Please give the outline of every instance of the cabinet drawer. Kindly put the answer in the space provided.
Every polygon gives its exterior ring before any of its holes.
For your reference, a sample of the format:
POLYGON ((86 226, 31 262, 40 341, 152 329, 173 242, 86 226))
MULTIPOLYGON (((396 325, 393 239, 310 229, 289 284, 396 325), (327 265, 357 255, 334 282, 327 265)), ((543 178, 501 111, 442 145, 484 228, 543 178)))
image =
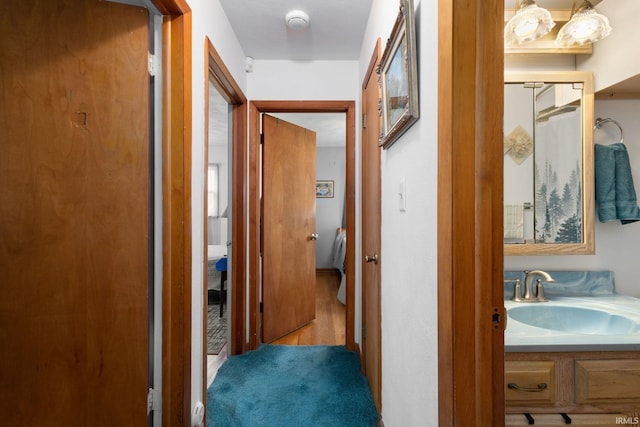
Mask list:
POLYGON ((608 403, 640 403, 640 359, 620 359, 618 360, 579 360, 575 362, 575 373, 576 401, 581 404, 608 403))
POLYGON ((556 400, 556 370, 554 361, 507 361, 505 364, 505 372, 506 390, 505 395, 507 404, 523 403, 534 402, 540 404, 553 404, 556 400))

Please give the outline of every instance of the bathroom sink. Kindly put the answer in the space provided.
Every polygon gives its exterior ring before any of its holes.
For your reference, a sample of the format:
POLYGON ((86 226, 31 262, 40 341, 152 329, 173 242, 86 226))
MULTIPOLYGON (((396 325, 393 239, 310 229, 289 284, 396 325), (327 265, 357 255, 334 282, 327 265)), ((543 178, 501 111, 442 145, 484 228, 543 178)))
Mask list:
POLYGON ((540 304, 535 303, 519 306, 508 309, 508 316, 516 321, 536 327, 557 331, 581 334, 608 335, 624 335, 638 333, 640 329, 640 325, 633 320, 624 316, 590 308, 580 307, 540 304))

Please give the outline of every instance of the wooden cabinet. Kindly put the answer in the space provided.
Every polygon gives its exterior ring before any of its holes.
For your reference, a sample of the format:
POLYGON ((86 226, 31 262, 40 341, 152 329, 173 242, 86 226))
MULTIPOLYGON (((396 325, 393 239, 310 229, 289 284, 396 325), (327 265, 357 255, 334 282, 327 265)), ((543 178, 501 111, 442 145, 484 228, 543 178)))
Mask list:
POLYGON ((638 409, 640 401, 640 359, 613 359, 609 360, 575 360, 575 378, 576 400, 577 404, 616 404, 626 402, 638 409))
POLYGON ((636 413, 640 407, 640 351, 606 352, 594 352, 505 353, 505 362, 506 412, 511 414, 520 413, 636 413))
POLYGON ((505 366, 505 376, 507 387, 505 394, 507 402, 514 403, 529 404, 534 402, 541 405, 551 405, 555 403, 557 398, 556 370, 554 361, 515 361, 507 362, 505 366))

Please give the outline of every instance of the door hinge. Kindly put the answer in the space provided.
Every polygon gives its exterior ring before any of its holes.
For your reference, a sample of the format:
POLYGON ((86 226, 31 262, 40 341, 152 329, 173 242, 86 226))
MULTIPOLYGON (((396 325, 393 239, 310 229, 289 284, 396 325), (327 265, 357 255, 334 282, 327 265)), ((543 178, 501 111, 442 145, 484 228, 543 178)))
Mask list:
POLYGON ((366 325, 363 324, 362 327, 362 339, 366 339, 366 325))
POLYGON ((260 134, 260 144, 264 144, 264 134, 260 134))
POLYGON ((366 114, 363 113, 362 116, 362 128, 366 128, 366 114))
POLYGON ((259 309, 260 313, 263 313, 263 306, 264 308, 263 303, 264 302, 260 302, 259 309))
POLYGON ((148 69, 149 75, 154 76, 156 76, 158 71, 160 67, 159 60, 159 56, 154 54, 148 53, 148 69))
POLYGON ((153 411, 158 411, 161 407, 161 392, 152 388, 149 388, 147 398, 147 416, 153 411))

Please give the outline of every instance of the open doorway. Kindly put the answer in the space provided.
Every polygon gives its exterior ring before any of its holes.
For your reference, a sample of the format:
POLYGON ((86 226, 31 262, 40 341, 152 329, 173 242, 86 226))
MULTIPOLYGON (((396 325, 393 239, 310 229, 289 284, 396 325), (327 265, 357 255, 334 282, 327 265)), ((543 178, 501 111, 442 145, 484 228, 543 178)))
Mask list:
POLYGON ((205 122, 204 191, 202 195, 204 199, 203 228, 205 235, 203 241, 204 258, 202 267, 205 286, 203 288, 203 357, 202 372, 203 396, 212 379, 216 364, 220 365, 226 356, 241 353, 246 349, 246 314, 244 302, 246 298, 246 202, 246 98, 210 41, 206 39, 206 54, 207 74, 203 83, 205 92, 205 122), (209 365, 208 353, 216 353, 213 366, 209 365), (214 331, 207 330, 210 322, 218 328, 214 331))
MULTIPOLYGON (((262 319, 260 309, 262 292, 259 274, 261 261, 260 218, 261 211, 260 176, 261 155, 260 146, 261 114, 295 113, 341 113, 345 118, 344 126, 346 135, 345 158, 345 189, 346 231, 347 235, 345 257, 345 345, 355 351, 354 328, 355 247, 354 243, 355 237, 355 103, 351 101, 253 101, 250 106, 249 183, 250 192, 249 233, 249 348, 256 349, 262 341, 262 319), (354 238, 349 239, 349 232, 354 238)), ((337 234, 337 226, 333 233, 337 234)))
POLYGON ((208 84, 208 116, 206 180, 206 214, 205 239, 207 247, 207 272, 205 278, 207 293, 206 328, 207 373, 207 385, 211 382, 215 373, 227 356, 226 346, 229 334, 227 290, 232 280, 232 272, 228 269, 230 256, 228 246, 231 227, 230 212, 231 164, 232 142, 229 132, 231 118, 229 105, 214 84, 214 77, 210 72, 208 84))
POLYGON ((301 345, 344 345, 346 328, 345 320, 346 308, 346 240, 347 236, 346 219, 346 120, 345 113, 316 113, 292 112, 290 113, 273 113, 272 116, 315 132, 315 177, 309 190, 315 194, 315 221, 314 240, 315 258, 314 262, 315 290, 313 297, 315 304, 315 316, 314 320, 275 340, 272 344, 301 345))

